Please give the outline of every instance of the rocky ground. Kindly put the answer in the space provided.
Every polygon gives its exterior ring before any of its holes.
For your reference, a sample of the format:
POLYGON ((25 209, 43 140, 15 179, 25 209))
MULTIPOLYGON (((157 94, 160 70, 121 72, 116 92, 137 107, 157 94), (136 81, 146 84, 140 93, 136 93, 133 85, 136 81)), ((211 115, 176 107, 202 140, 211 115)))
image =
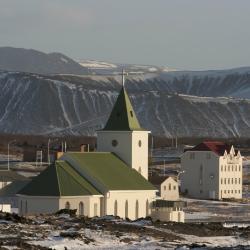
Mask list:
POLYGON ((64 214, 47 216, 43 215, 32 217, 20 217, 14 214, 0 213, 0 250, 7 249, 27 249, 38 250, 49 249, 70 249, 74 250, 83 249, 188 249, 192 248, 201 249, 228 249, 233 247, 235 249, 249 249, 250 241, 250 226, 244 225, 236 227, 230 226, 225 227, 224 223, 173 223, 153 222, 149 219, 140 219, 136 221, 126 221, 117 217, 107 216, 100 218, 94 218, 90 219, 85 217, 80 218, 73 215, 64 214))

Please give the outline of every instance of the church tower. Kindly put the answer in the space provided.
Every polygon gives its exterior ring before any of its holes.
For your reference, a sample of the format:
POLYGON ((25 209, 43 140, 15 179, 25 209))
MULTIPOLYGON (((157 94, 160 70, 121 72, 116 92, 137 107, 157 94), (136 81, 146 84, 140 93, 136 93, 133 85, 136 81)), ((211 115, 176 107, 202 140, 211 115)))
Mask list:
POLYGON ((127 93, 124 86, 124 72, 123 75, 123 85, 106 125, 103 130, 97 131, 97 150, 103 152, 113 152, 120 158, 129 166, 139 172, 144 178, 148 179, 148 135, 150 132, 143 129, 140 125, 138 121, 127 93))

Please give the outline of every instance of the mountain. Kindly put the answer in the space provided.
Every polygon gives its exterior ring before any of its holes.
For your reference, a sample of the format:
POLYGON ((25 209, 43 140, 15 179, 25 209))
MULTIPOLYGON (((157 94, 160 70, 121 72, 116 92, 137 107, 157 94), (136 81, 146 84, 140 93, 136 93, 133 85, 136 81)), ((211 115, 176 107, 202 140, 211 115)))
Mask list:
POLYGON ((75 61, 64 55, 59 53, 51 53, 47 54, 42 52, 31 49, 16 48, 8 47, 0 47, 0 70, 16 71, 33 73, 42 74, 73 74, 82 75, 88 73, 88 70, 75 61))
MULTIPOLYGON (((171 137, 176 135, 183 137, 250 137, 250 68, 237 69, 220 71, 188 72, 159 72, 143 74, 135 76, 127 76, 126 87, 141 125, 150 130, 156 135, 171 137)), ((71 134, 78 135, 93 135, 95 130, 100 128, 105 124, 120 89, 121 76, 84 76, 62 75, 42 75, 26 73, 2 71, 0 75, 0 132, 11 133, 38 134, 63 135, 71 134)))

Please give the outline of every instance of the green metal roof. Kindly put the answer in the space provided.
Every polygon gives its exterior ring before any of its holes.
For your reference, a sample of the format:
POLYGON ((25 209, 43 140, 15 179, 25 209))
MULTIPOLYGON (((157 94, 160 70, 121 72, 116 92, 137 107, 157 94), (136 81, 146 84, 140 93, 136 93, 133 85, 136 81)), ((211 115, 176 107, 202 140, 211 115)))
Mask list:
POLYGON ((4 188, 0 189, 0 198, 3 197, 13 197, 26 185, 31 181, 31 179, 27 179, 25 180, 20 180, 14 181, 11 183, 5 186, 4 188))
POLYGON ((36 177, 19 192, 17 193, 21 194, 35 196, 70 196, 93 195, 100 195, 100 193, 83 177, 76 172, 70 165, 65 162, 61 161, 57 161, 54 165, 50 166, 44 170, 41 174, 36 177))
POLYGON ((138 121, 127 93, 124 87, 122 87, 112 111, 106 125, 103 130, 116 131, 128 131, 139 130, 143 130, 140 125, 138 121))
POLYGON ((140 174, 136 170, 129 167, 120 159, 114 154, 109 152, 101 152, 79 153, 75 153, 66 153, 64 158, 66 161, 69 160, 74 168, 76 168, 79 172, 82 175, 86 174, 98 182, 108 190, 156 190, 154 186, 149 182, 140 174), (75 165, 71 162, 75 162, 77 166, 73 166, 75 165))

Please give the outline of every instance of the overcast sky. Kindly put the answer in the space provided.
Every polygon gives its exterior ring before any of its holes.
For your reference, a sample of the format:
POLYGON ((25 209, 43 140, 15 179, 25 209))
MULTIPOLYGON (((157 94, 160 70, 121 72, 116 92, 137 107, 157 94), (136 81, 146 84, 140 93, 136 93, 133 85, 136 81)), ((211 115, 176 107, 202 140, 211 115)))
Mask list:
POLYGON ((46 52, 61 52, 75 59, 93 59, 124 63, 134 63, 155 65, 181 69, 207 69, 228 68, 244 66, 250 66, 250 0, 140 0, 0 0, 0 46, 10 46, 36 49, 46 52))

